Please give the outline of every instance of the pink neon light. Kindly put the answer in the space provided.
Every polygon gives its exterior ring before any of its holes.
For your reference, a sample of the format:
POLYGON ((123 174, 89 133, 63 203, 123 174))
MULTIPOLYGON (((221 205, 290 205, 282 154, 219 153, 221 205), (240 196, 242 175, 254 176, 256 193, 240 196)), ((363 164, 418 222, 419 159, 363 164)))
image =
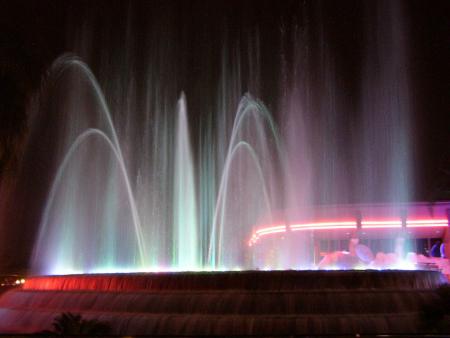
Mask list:
POLYGON ((349 225, 356 226, 356 222, 352 221, 344 221, 342 222, 318 222, 314 223, 296 224, 291 225, 290 227, 293 231, 294 228, 303 228, 316 227, 318 228, 323 226, 325 228, 329 228, 331 225, 331 228, 340 228, 340 226, 345 226, 349 225))
POLYGON ((417 220, 407 221, 407 227, 444 227, 448 225, 448 220, 444 219, 435 219, 437 220, 430 219, 426 219, 424 220, 417 220))
POLYGON ((316 230, 324 230, 343 229, 356 229, 356 225, 344 225, 342 226, 314 226, 298 228, 292 228, 292 231, 297 231, 316 230))
POLYGON ((279 229, 277 230, 273 230, 265 232, 259 233, 258 232, 258 237, 264 236, 267 235, 274 233, 286 232, 285 231, 287 230, 285 229, 279 229))
POLYGON ((260 237, 263 236, 275 233, 279 233, 287 231, 286 230, 286 226, 284 225, 277 225, 279 226, 275 226, 263 228, 256 230, 251 239, 250 240, 248 245, 250 246, 257 242, 260 237))
MULTIPOLYGON (((327 222, 321 222, 309 223, 293 224, 289 226, 291 231, 322 230, 356 229, 357 225, 355 221, 331 221, 327 222)), ((448 220, 444 219, 420 219, 416 220, 409 220, 405 223, 407 227, 444 227, 448 225, 448 220)), ((275 233, 279 233, 286 232, 287 226, 285 225, 270 226, 272 227, 261 228, 255 231, 248 243, 250 247, 257 242, 260 237, 275 233)), ((362 228, 367 229, 374 228, 372 229, 381 228, 402 228, 402 222, 395 220, 382 220, 380 221, 362 221, 361 224, 362 228)))
POLYGON ((259 234, 267 232, 270 232, 276 230, 286 230, 286 226, 284 225, 281 225, 277 226, 269 227, 265 228, 262 228, 258 230, 256 230, 256 233, 259 234))
POLYGON ((407 223, 419 223, 424 224, 428 223, 435 224, 440 223, 447 224, 448 222, 448 220, 446 219, 427 219, 423 220, 408 220, 407 223))
MULTIPOLYGON (((322 222, 299 224, 290 225, 290 229, 293 231, 320 230, 345 229, 356 229, 356 222, 352 221, 345 221, 343 222, 322 222)), ((287 226, 283 225, 276 226, 258 229, 252 236, 248 243, 250 247, 257 242, 260 237, 271 234, 276 233, 286 232, 286 227, 287 226)))
POLYGON ((379 228, 377 229, 386 228, 401 228, 402 225, 397 223, 390 223, 386 224, 382 224, 362 225, 362 228, 365 229, 370 229, 370 228, 374 229, 379 228))
POLYGON ((407 225, 408 228, 412 228, 429 227, 445 227, 448 225, 444 224, 414 224, 410 225, 407 225))
POLYGON ((361 223, 361 227, 365 229, 372 228, 372 229, 381 228, 401 228, 402 225, 401 221, 391 220, 388 220, 384 221, 362 221, 361 223))
POLYGON ((401 225, 401 221, 389 220, 387 221, 362 221, 361 224, 364 225, 401 225))

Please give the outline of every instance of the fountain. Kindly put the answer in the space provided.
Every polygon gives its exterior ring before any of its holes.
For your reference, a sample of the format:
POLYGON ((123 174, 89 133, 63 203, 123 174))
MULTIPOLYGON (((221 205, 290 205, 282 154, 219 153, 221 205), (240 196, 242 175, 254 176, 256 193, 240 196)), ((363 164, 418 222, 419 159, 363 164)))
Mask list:
POLYGON ((256 30, 237 44, 224 32, 220 46, 217 83, 199 88, 185 79, 197 79, 198 73, 182 78, 185 53, 192 57, 186 45, 181 53, 167 42, 179 39, 177 25, 156 17, 145 26, 142 51, 137 45, 133 9, 124 25, 125 36, 113 37, 99 43, 95 57, 90 54, 95 35, 92 30, 77 32, 73 48, 79 56, 64 54, 54 61, 31 108, 29 148, 48 143, 45 172, 50 178, 30 265, 33 275, 22 288, 10 291, 0 298, 0 332, 35 332, 48 328, 54 317, 65 310, 111 323, 114 334, 206 335, 340 333, 417 333, 417 315, 427 298, 436 297, 434 289, 447 281, 438 271, 413 271, 420 262, 429 262, 419 256, 408 255, 405 238, 442 238, 448 226, 447 203, 429 207, 410 203, 413 190, 412 118, 409 86, 407 36, 399 4, 381 2, 374 5, 379 12, 373 16, 367 9, 362 50, 358 100, 350 99, 325 26, 318 19, 282 27, 280 39, 290 47, 281 46, 277 100, 264 104, 268 91, 262 88, 261 38, 256 30), (372 251, 368 244, 370 240, 395 241, 391 252, 372 251), (353 271, 314 271, 321 268, 353 271), (47 120, 51 127, 41 125, 47 120))
MULTIPOLYGON (((281 37, 293 44, 292 57, 281 55, 282 81, 278 112, 272 113, 262 102, 249 93, 242 96, 239 53, 236 57, 224 47, 220 56, 222 69, 218 107, 210 113, 191 113, 188 97, 169 86, 166 92, 152 66, 164 67, 158 51, 149 54, 149 65, 142 66, 143 74, 137 74, 132 65, 139 60, 130 51, 107 56, 132 71, 112 78, 106 64, 97 64, 99 81, 82 58, 63 54, 51 67, 36 104, 36 119, 51 119, 57 131, 48 132, 57 142, 50 168, 54 175, 42 216, 32 261, 33 272, 43 274, 143 271, 175 271, 250 269, 310 269, 317 266, 310 238, 306 234, 288 246, 297 253, 279 255, 270 263, 259 264, 252 253, 245 250, 248 237, 262 224, 295 222, 297 218, 315 218, 305 210, 317 204, 338 204, 381 200, 395 204, 409 201, 412 189, 411 126, 408 72, 407 40, 399 6, 379 4, 379 10, 388 14, 371 17, 364 26, 367 41, 363 46, 361 95, 355 131, 340 122, 341 112, 350 109, 338 84, 336 65, 322 24, 293 26, 289 37, 281 37), (200 121, 200 125, 189 125, 194 120, 200 121)), ((249 66, 254 69, 261 55, 251 47, 249 66)), ((77 47, 83 53, 90 34, 86 32, 77 47)), ((256 34, 247 39, 251 45, 258 43, 260 37, 256 34)), ((172 52, 161 49, 162 57, 171 61, 172 52)), ((250 79, 248 90, 259 91, 250 79)), ((262 70, 255 71, 256 79, 262 70)))
MULTIPOLYGON (((98 124, 67 136, 68 151, 63 152, 63 158, 56 171, 44 211, 32 262, 36 272, 50 274, 77 272, 126 271, 146 271, 159 270, 165 261, 170 262, 168 270, 229 269, 239 266, 245 267, 242 255, 242 241, 236 241, 234 246, 230 248, 229 237, 237 235, 244 239, 260 217, 273 209, 275 187, 266 186, 268 177, 274 177, 277 166, 282 167, 281 147, 275 124, 265 106, 247 94, 242 98, 236 116, 218 190, 217 203, 214 207, 211 227, 202 233, 198 217, 196 182, 203 178, 196 178, 188 124, 186 98, 182 94, 175 109, 177 117, 171 123, 175 132, 173 136, 169 129, 161 138, 170 145, 168 153, 174 155, 173 159, 166 158, 163 166, 172 165, 159 179, 164 192, 169 191, 171 197, 152 205, 148 193, 136 197, 133 191, 130 175, 111 115, 110 110, 95 78, 85 63, 73 56, 63 56, 56 61, 50 71, 50 78, 55 80, 54 87, 69 74, 92 89, 93 101, 91 110, 78 112, 75 118, 79 121, 84 115, 99 114, 94 118, 98 124), (147 220, 147 213, 156 214, 161 207, 173 209, 172 213, 147 220), (161 248, 157 251, 152 246, 155 236, 158 243, 168 243, 167 251, 161 248), (159 221, 168 225, 166 231, 160 231, 159 221), (243 185, 250 188, 247 195, 242 190, 243 185), (198 238, 207 236, 207 240, 202 243, 198 238), (81 256, 78 252, 86 250, 86 254, 81 256)), ((135 163, 138 168, 138 180, 148 181, 143 170, 150 164, 145 160, 135 163)), ((147 188, 157 195, 152 182, 147 188)), ((153 171, 158 171, 160 163, 152 165, 153 171)))

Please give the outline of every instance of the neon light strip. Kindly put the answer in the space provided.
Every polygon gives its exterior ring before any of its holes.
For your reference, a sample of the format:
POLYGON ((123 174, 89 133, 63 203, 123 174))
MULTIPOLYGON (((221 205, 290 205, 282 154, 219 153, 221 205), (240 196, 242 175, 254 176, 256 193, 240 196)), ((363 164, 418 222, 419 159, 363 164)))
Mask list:
POLYGON ((303 228, 316 227, 318 228, 323 226, 325 228, 340 228, 340 226, 345 226, 349 225, 356 226, 356 222, 352 221, 346 221, 342 222, 321 222, 315 223, 295 224, 294 224, 289 227, 293 230, 296 228, 303 228))
POLYGON ((444 219, 438 219, 434 220, 419 220, 407 221, 407 227, 444 227, 448 225, 448 220, 444 219))
POLYGON ((356 229, 356 223, 355 225, 351 225, 333 226, 314 226, 297 228, 293 228, 290 230, 294 231, 298 231, 315 230, 325 230, 344 229, 356 229))
MULTIPOLYGON (((322 230, 356 229, 357 225, 355 221, 344 221, 340 222, 321 222, 311 223, 293 224, 289 226, 291 231, 322 230)), ((418 220, 407 220, 406 226, 410 228, 429 227, 444 227, 448 225, 448 220, 444 219, 420 219, 418 220)), ((402 222, 395 220, 388 220, 384 221, 361 221, 361 227, 365 229, 388 228, 402 228, 402 222)), ((251 246, 257 242, 261 236, 269 235, 269 234, 286 232, 286 225, 277 225, 256 230, 249 241, 249 246, 251 246)))
POLYGON ((377 224, 366 225, 362 225, 363 230, 364 229, 368 229, 373 228, 371 229, 378 228, 401 228, 402 225, 397 223, 388 223, 386 224, 381 224, 377 225, 377 224))
POLYGON ((402 223, 401 221, 393 220, 389 220, 387 221, 362 221, 361 223, 361 227, 365 229, 376 228, 400 228, 402 227, 402 223))
POLYGON ((448 220, 446 219, 435 219, 437 220, 431 219, 426 219, 424 220, 415 220, 407 221, 407 224, 418 224, 416 223, 423 224, 448 224, 448 220))
POLYGON ((260 237, 263 236, 271 234, 276 233, 286 232, 286 226, 284 225, 280 225, 276 226, 259 229, 256 231, 255 232, 249 242, 249 246, 257 242, 260 237))
POLYGON ((273 230, 266 232, 258 233, 258 237, 264 236, 267 235, 274 233, 275 233, 285 232, 287 230, 285 229, 281 229, 277 230, 273 230))
POLYGON ((413 228, 428 227, 428 228, 435 227, 445 227, 448 225, 444 224, 412 224, 414 225, 410 225, 406 226, 409 228, 413 228))
POLYGON ((286 230, 286 226, 284 225, 278 225, 280 226, 276 226, 264 228, 257 230, 256 229, 256 234, 258 234, 279 230, 286 230))
MULTIPOLYGON (((319 222, 315 223, 295 224, 291 225, 290 228, 293 231, 319 230, 345 229, 356 229, 356 222, 346 221, 344 222, 319 222)), ((286 225, 280 225, 276 226, 259 229, 253 234, 249 242, 249 246, 251 246, 257 242, 261 236, 264 236, 269 234, 276 233, 286 232, 286 225)))

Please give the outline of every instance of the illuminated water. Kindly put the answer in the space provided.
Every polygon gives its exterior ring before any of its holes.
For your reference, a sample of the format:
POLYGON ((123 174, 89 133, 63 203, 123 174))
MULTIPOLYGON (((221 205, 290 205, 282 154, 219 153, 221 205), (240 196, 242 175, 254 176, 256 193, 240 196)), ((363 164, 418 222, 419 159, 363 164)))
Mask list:
POLYGON ((51 183, 43 212, 32 262, 35 272, 50 274, 81 272, 240 269, 270 269, 314 268, 310 238, 301 236, 271 263, 261 263, 247 247, 248 238, 258 226, 282 219, 289 220, 306 207, 318 204, 381 201, 395 203, 409 200, 412 190, 411 119, 409 90, 407 41, 399 7, 383 4, 376 18, 367 21, 360 84, 361 94, 359 100, 348 100, 344 84, 339 80, 338 63, 320 24, 294 27, 289 41, 294 47, 278 52, 281 66, 277 105, 267 109, 260 81, 263 71, 259 46, 261 38, 256 32, 247 38, 247 51, 226 39, 222 46, 219 79, 215 97, 191 97, 181 92, 192 89, 176 77, 176 69, 184 61, 167 41, 177 38, 175 28, 155 24, 148 29, 151 42, 137 48, 132 21, 128 16, 123 46, 119 49, 111 42, 98 42, 95 57, 91 56, 93 32, 81 32, 77 37, 74 49, 83 59, 66 54, 56 60, 50 70, 34 109, 32 128, 40 129, 33 121, 47 121, 51 124, 53 144, 47 151, 52 157, 51 183), (205 101, 206 111, 198 111, 198 101, 205 101), (95 65, 95 76, 87 63, 95 65), (354 117, 345 119, 348 111, 354 117), (192 110, 190 100, 196 101, 192 110))

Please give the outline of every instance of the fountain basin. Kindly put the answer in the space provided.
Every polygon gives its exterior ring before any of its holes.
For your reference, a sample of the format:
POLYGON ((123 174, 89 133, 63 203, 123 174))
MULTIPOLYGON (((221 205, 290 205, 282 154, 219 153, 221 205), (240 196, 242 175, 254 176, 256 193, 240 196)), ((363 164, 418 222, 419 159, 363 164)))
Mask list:
POLYGON ((45 276, 30 277, 22 287, 6 292, 0 299, 0 332, 31 333, 49 329, 54 318, 63 312, 77 313, 88 319, 96 319, 109 323, 114 334, 199 335, 252 335, 388 333, 413 333, 419 330, 418 314, 423 303, 437 298, 434 289, 447 281, 442 275, 435 271, 261 271, 158 273, 45 276))

